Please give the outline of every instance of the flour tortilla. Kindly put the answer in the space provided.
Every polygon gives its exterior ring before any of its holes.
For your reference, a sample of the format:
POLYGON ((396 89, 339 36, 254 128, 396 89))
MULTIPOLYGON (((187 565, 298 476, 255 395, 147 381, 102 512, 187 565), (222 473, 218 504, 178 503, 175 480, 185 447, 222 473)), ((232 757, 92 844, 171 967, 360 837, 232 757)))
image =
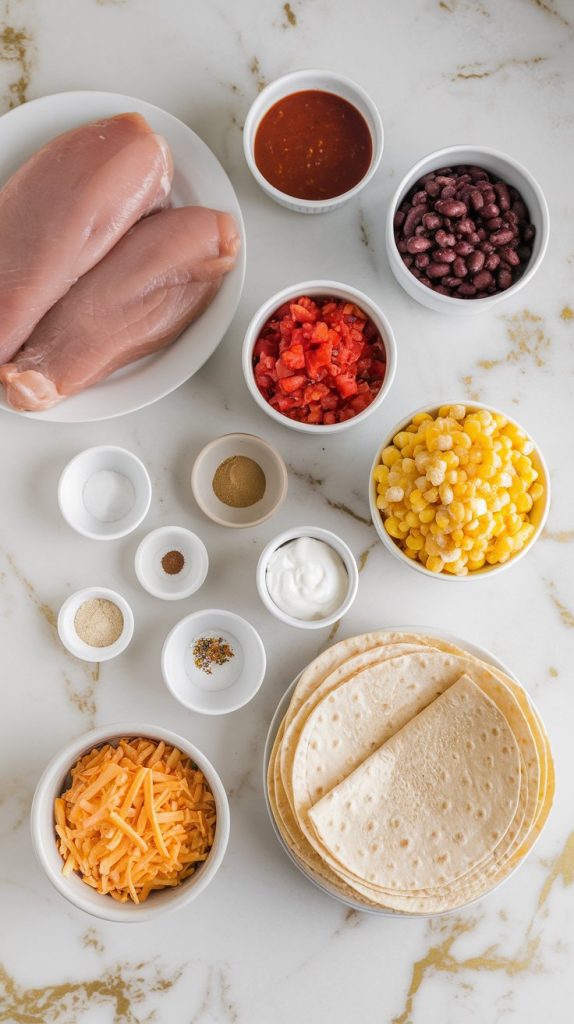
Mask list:
POLYGON ((520 789, 520 754, 514 735, 500 710, 468 677, 463 675, 309 810, 309 819, 324 847, 347 869, 372 884, 415 894, 418 890, 449 884, 485 860, 508 829, 516 811, 520 789))
MULTIPOLYGON (((322 859, 301 833, 282 786, 279 758, 283 729, 281 725, 269 762, 269 797, 274 816, 285 841, 295 856, 312 875, 358 903, 374 903, 408 913, 436 913, 451 909, 475 899, 503 879, 534 843, 549 814, 554 792, 554 770, 547 736, 522 687, 499 671, 488 666, 489 670, 509 689, 522 708, 524 715, 532 730, 540 757, 540 772, 536 818, 533 824, 527 819, 525 828, 520 824, 518 841, 513 844, 513 855, 506 853, 507 862, 485 864, 484 878, 478 869, 462 877, 461 882, 438 890, 441 894, 421 898, 410 896, 386 895, 355 883, 352 891, 322 859)), ((361 653, 367 654, 371 663, 379 659, 382 653, 392 657, 392 648, 389 643, 406 644, 419 651, 424 646, 461 655, 485 669, 484 663, 451 644, 431 636, 384 630, 342 641, 318 657, 302 674, 292 696, 290 706, 284 721, 287 727, 313 691, 313 687, 318 688, 330 672, 339 672, 339 678, 345 678, 345 662, 350 663, 361 653)), ((521 790, 521 801, 524 808, 524 794, 521 790)))

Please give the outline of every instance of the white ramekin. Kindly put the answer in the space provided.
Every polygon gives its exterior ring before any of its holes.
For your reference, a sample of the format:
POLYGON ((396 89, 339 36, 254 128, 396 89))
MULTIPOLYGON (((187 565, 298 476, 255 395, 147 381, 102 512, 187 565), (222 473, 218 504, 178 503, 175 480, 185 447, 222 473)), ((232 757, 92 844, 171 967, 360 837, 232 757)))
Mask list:
POLYGON ((77 591, 68 597, 61 607, 58 615, 57 626, 59 636, 62 643, 73 656, 87 662, 101 662, 111 660, 123 652, 131 641, 134 629, 134 617, 131 607, 122 595, 108 588, 98 587, 89 587, 77 591), (75 617, 82 604, 91 599, 108 600, 118 607, 123 617, 123 628, 118 640, 106 647, 97 647, 88 645, 77 634, 74 623, 75 617))
POLYGON ((134 563, 135 573, 142 587, 152 596, 169 601, 184 599, 195 593, 203 584, 208 573, 209 561, 207 549, 199 536, 186 528, 175 526, 164 526, 156 529, 147 534, 140 543, 136 552, 134 563), (171 550, 179 551, 185 560, 182 570, 177 574, 170 575, 162 570, 162 557, 171 550))
POLYGON ((351 428, 361 423, 381 406, 393 383, 397 364, 397 348, 393 331, 389 321, 376 304, 358 289, 330 280, 311 280, 290 286, 279 291, 264 303, 253 316, 247 328, 243 344, 242 361, 244 377, 252 396, 260 408, 278 423, 296 430, 312 434, 332 434, 351 428), (285 303, 303 295, 311 297, 328 296, 354 303, 364 311, 376 326, 382 339, 386 355, 386 373, 381 388, 373 401, 365 410, 349 420, 329 425, 301 423, 275 410, 261 394, 255 380, 252 362, 252 353, 261 329, 272 314, 285 303))
POLYGON ((468 145, 460 145, 437 150, 418 161, 402 178, 389 204, 386 227, 386 249, 393 274, 409 296, 432 310, 452 315, 471 315, 484 312, 500 302, 514 295, 530 281, 542 262, 548 245, 550 225, 549 211, 545 197, 538 183, 528 170, 510 156, 487 147, 468 145), (528 209, 532 223, 536 230, 531 257, 528 266, 520 278, 506 290, 481 299, 462 299, 440 294, 420 283, 405 265, 396 246, 393 224, 394 216, 405 195, 422 176, 443 166, 455 166, 461 164, 471 164, 498 175, 502 180, 519 191, 528 209))
POLYGON ((83 450, 66 465, 60 477, 58 487, 58 504, 63 517, 74 530, 86 537, 97 540, 113 540, 126 536, 139 526, 147 514, 151 503, 152 487, 149 475, 142 461, 129 450, 113 445, 102 445, 83 450), (131 482, 134 493, 134 505, 120 520, 109 522, 98 521, 86 508, 83 501, 83 490, 91 475, 104 470, 110 470, 124 476, 131 482))
POLYGON ((267 610, 281 621, 291 626, 302 629, 320 629, 332 625, 346 614, 351 607, 357 595, 359 579, 357 563, 348 545, 335 534, 322 528, 310 526, 302 526, 285 531, 274 538, 264 549, 259 559, 256 571, 256 584, 259 595, 267 610), (344 564, 348 577, 348 586, 346 595, 340 606, 330 615, 318 620, 309 620, 299 619, 289 615, 277 606, 270 596, 266 582, 266 573, 270 558, 276 550, 288 542, 302 537, 312 538, 323 542, 332 548, 340 557, 344 564))
POLYGON ((383 124, 377 107, 367 93, 357 84, 347 77, 334 72, 315 69, 302 69, 285 75, 272 82, 261 91, 249 109, 243 131, 244 154, 249 168, 254 178, 267 195, 281 205, 296 212, 311 214, 329 212, 339 207, 359 193, 373 177, 382 157, 384 142, 383 124), (287 195, 270 184, 258 169, 254 157, 254 147, 256 132, 262 118, 273 105, 286 96, 304 90, 319 90, 334 93, 351 103, 362 115, 367 123, 372 138, 372 156, 370 166, 363 178, 351 189, 339 196, 324 200, 304 200, 287 195))
POLYGON ((115 922, 134 923, 150 920, 186 905, 197 897, 213 879, 222 862, 229 838, 230 820, 228 801, 221 779, 213 766, 201 751, 185 738, 161 727, 129 722, 102 726, 74 740, 51 760, 38 782, 31 808, 31 837, 36 857, 52 884, 67 900, 78 908, 96 917, 115 922), (116 902, 112 897, 97 893, 74 872, 67 877, 62 874, 63 861, 56 845, 54 813, 54 801, 63 792, 70 780, 70 770, 80 757, 95 747, 127 737, 146 737, 175 746, 194 761, 204 774, 215 798, 217 818, 214 844, 207 859, 193 875, 179 886, 152 893, 147 901, 141 904, 116 902))
POLYGON ((551 489, 549 472, 543 456, 536 443, 530 457, 539 475, 540 482, 544 484, 544 495, 534 504, 530 521, 535 524, 535 531, 531 539, 522 550, 502 564, 492 565, 485 565, 482 569, 471 572, 466 576, 458 576, 446 572, 433 573, 416 560, 408 558, 399 546, 384 528, 382 515, 376 504, 377 486, 374 480, 374 471, 380 463, 380 455, 384 448, 392 444, 393 437, 411 423, 414 416, 422 413, 437 414, 438 408, 444 405, 462 405, 470 412, 483 409, 503 416, 526 434, 532 440, 531 435, 512 417, 505 412, 485 404, 469 402, 461 398, 444 402, 439 405, 425 406, 415 410, 397 424, 388 434, 383 443, 378 446, 370 471, 369 484, 369 504, 372 521, 379 538, 390 553, 404 564, 432 579, 453 583, 466 583, 498 574, 514 565, 529 551, 544 529, 550 507, 551 489))
POLYGON ((250 622, 235 613, 220 609, 206 609, 193 613, 180 620, 171 630, 167 636, 162 649, 161 664, 162 676, 169 691, 179 702, 189 710, 208 715, 221 715, 230 713, 244 707, 257 693, 264 679, 266 668, 266 652, 261 638, 250 622), (239 648, 241 660, 234 680, 222 689, 209 685, 216 677, 208 674, 200 678, 200 670, 188 672, 186 661, 196 638, 204 632, 228 634, 234 641, 234 647, 239 648))

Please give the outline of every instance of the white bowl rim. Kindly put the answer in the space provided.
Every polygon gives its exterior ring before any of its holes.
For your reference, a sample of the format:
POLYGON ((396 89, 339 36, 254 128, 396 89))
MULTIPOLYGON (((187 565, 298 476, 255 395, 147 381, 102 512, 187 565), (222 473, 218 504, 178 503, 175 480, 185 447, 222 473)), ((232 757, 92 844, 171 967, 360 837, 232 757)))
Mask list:
POLYGON ((295 207, 310 211, 328 210, 332 207, 340 205, 357 195, 370 181, 380 165, 384 148, 384 129, 382 119, 377 106, 366 90, 351 78, 337 72, 324 69, 300 68, 277 77, 267 84, 255 98, 249 109, 244 123, 243 140, 244 155, 250 171, 258 184, 269 196, 282 204, 288 201, 295 207), (368 109, 375 128, 374 134, 369 123, 368 127, 372 143, 372 154, 370 166, 365 174, 355 186, 340 195, 322 200, 312 200, 300 199, 278 189, 263 176, 256 164, 253 151, 256 129, 254 122, 259 123, 263 116, 274 105, 270 97, 278 86, 300 83, 311 77, 321 77, 333 86, 343 84, 351 91, 355 91, 368 109))
POLYGON ((499 409, 484 403, 461 399, 423 406, 415 410, 408 416, 401 419, 392 430, 387 433, 385 441, 379 445, 371 466, 369 480, 369 504, 372 522, 376 532, 383 545, 403 564, 407 565, 431 579, 455 583, 468 583, 474 580, 489 578, 511 567, 528 553, 543 531, 549 514, 551 499, 551 482, 547 463, 538 445, 531 435, 514 417, 499 409), (406 428, 414 416, 424 412, 434 413, 443 405, 463 405, 470 412, 482 409, 502 415, 525 433, 533 443, 535 452, 545 476, 545 502, 540 521, 530 541, 515 555, 506 562, 477 570, 465 576, 459 576, 449 573, 433 573, 418 561, 407 557, 384 529, 380 512, 377 508, 373 474, 380 461, 381 451, 390 444, 395 434, 406 428))
POLYGON ((250 320, 245 332, 242 351, 243 374, 248 388, 257 405, 273 419, 284 426, 310 434, 333 434, 353 427, 365 421, 382 403, 388 394, 395 378, 398 357, 396 340, 391 324, 376 302, 359 289, 330 279, 314 279, 301 282, 281 289, 260 305, 250 320), (332 294, 337 297, 337 292, 363 309, 376 326, 382 325, 381 336, 387 358, 385 376, 379 391, 369 406, 359 414, 347 420, 333 424, 308 424, 293 420, 273 408, 262 396, 255 381, 252 364, 252 352, 256 339, 256 333, 274 311, 287 301, 303 294, 308 294, 312 297, 332 294))
POLYGON ((225 434, 219 435, 204 445, 195 458, 191 475, 191 486, 193 495, 201 511, 212 521, 219 525, 234 529, 245 529, 260 525, 272 516, 280 507, 286 498, 288 487, 288 471, 284 460, 280 452, 268 441, 255 434, 244 432, 230 432, 225 434), (204 502, 199 485, 199 472, 201 464, 205 455, 223 441, 228 441, 232 438, 246 439, 259 445, 267 450, 277 465, 281 479, 281 487, 278 499, 264 515, 245 523, 234 523, 215 515, 204 502))
POLYGON ((495 148, 468 143, 446 147, 430 152, 421 158, 405 173, 394 192, 389 203, 386 226, 386 241, 388 251, 396 254, 399 260, 395 262, 395 267, 405 274, 422 297, 430 291, 409 270, 404 264, 396 247, 393 221, 396 210, 404 195, 422 172, 424 166, 430 161, 441 163, 448 157, 456 157, 458 153, 469 150, 478 155, 477 166, 480 166, 480 156, 490 156, 509 164, 527 181, 535 195, 540 208, 542 223, 542 237, 540 243, 540 249, 535 259, 530 261, 521 277, 505 290, 486 296, 482 299, 471 300, 443 295, 432 290, 431 295, 446 308, 451 307, 461 308, 461 304, 481 306, 487 302, 490 306, 514 294, 530 280, 539 267, 545 255, 548 246, 550 230, 550 216, 546 198, 537 180, 527 168, 513 157, 495 148))
POLYGON ((196 533, 185 527, 174 525, 164 525, 156 528, 147 533, 140 542, 134 557, 134 569, 138 580, 143 589, 152 596, 161 599, 171 601, 186 598, 195 593, 204 583, 209 570, 209 558, 207 549, 202 539, 196 533), (171 592, 163 590, 159 587, 155 587, 143 572, 143 556, 146 548, 151 541, 161 535, 185 537, 189 545, 199 556, 202 562, 201 571, 192 583, 171 592))
MULTIPOLYGON (((171 695, 184 707, 198 714, 210 716, 218 716, 232 713, 246 706, 256 695, 261 687, 265 676, 267 665, 266 650, 260 635, 251 622, 237 613, 222 608, 208 608, 195 611, 180 619, 169 631, 162 646, 161 659, 161 671, 164 682, 171 695), (233 623, 240 623, 242 628, 248 631, 255 642, 261 662, 257 675, 253 674, 253 678, 257 680, 257 684, 251 691, 246 699, 233 703, 221 710, 197 707, 193 702, 184 701, 172 686, 166 666, 168 648, 176 632, 183 626, 202 616, 208 615, 222 615, 233 623)), ((230 685, 229 690, 234 688, 230 685)))
MULTIPOLYGON (((92 446, 81 450, 66 463, 59 477, 57 492, 58 505, 63 518, 75 532, 90 539, 101 541, 115 540, 126 536, 133 532, 143 521, 147 515, 151 504, 152 494, 152 487, 150 475, 143 461, 131 451, 121 446, 110 444, 92 446), (85 529, 69 517, 66 503, 63 497, 64 485, 68 474, 76 464, 96 453, 105 453, 108 452, 121 452, 122 456, 126 456, 136 464, 142 479, 142 491, 145 491, 145 504, 139 516, 129 520, 129 524, 124 529, 118 529, 103 533, 99 533, 85 529)), ((128 512, 125 518, 130 516, 128 512)))
POLYGON ((57 629, 59 637, 63 645, 70 654, 77 659, 91 663, 97 663, 111 660, 123 653, 127 648, 132 640, 134 629, 134 616, 131 606, 123 595, 110 588, 96 585, 81 588, 68 596, 59 609, 57 621, 57 629), (67 612, 70 606, 83 597, 85 601, 95 598, 107 599, 118 606, 122 614, 124 624, 121 634, 115 642, 107 647, 88 647, 85 652, 82 645, 77 647, 69 640, 69 634, 66 625, 67 612), (93 656, 88 657, 90 649, 94 651, 93 656))
POLYGON ((333 532, 322 527, 308 526, 290 528, 281 532, 266 545, 260 555, 256 569, 256 582, 259 595, 267 610, 282 622, 294 627, 307 630, 325 628, 332 625, 349 611, 354 602, 358 592, 359 576, 357 562, 350 548, 344 540, 333 532), (316 620, 298 619, 290 615, 277 606, 269 594, 265 580, 268 562, 275 550, 287 543, 301 537, 306 537, 323 541, 341 557, 348 575, 348 589, 344 600, 334 612, 324 618, 316 620))
POLYGON ((31 805, 30 820, 31 839, 36 858, 52 885, 73 905, 92 916, 120 923, 139 923, 174 911, 197 897, 213 879, 223 860, 229 839, 230 817, 228 798, 220 776, 205 754, 186 738, 166 728, 129 720, 97 727, 74 739, 50 760, 39 778, 31 805), (216 800, 217 815, 215 841, 204 868, 192 884, 181 886, 178 894, 181 898, 173 901, 165 907, 161 907, 161 895, 151 904, 143 903, 128 918, 123 911, 123 905, 110 899, 103 904, 102 913, 97 913, 91 905, 76 894, 72 895, 65 878, 60 872, 54 872, 45 854, 47 839, 40 825, 39 816, 51 789, 54 776, 67 764, 69 769, 87 749, 110 742, 122 736, 144 736, 165 741, 180 749, 194 760, 204 773, 216 800))

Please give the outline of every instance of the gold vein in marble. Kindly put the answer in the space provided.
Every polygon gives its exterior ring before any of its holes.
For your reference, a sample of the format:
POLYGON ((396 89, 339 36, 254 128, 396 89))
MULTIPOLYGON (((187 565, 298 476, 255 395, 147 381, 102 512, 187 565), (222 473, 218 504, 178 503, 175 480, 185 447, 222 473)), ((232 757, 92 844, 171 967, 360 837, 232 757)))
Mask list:
POLYGON ((472 375, 467 375, 462 377, 462 382, 467 398, 474 402, 479 402, 481 399, 481 391, 474 383, 472 375))
POLYGON ((89 928, 81 938, 83 948, 93 948, 98 953, 103 953, 105 948, 103 943, 96 929, 94 928, 89 928))
MULTIPOLYGON (((373 525, 371 519, 363 516, 351 509, 346 503, 333 500, 322 492, 321 495, 328 505, 334 510, 342 513, 369 527, 373 525)), ((288 467, 292 475, 308 484, 312 490, 320 490, 324 482, 322 478, 315 477, 310 473, 299 470, 290 463, 288 467)))
POLYGON ((548 670, 549 674, 551 678, 557 678, 559 674, 557 669, 553 666, 550 666, 548 670))
POLYGON ((553 862, 541 889, 535 910, 523 934, 515 957, 500 955, 496 946, 489 946, 483 953, 460 960, 456 958, 452 952, 453 945, 460 936, 471 932, 477 923, 476 919, 455 919, 452 924, 445 924, 448 933, 442 942, 430 947, 425 955, 413 964, 410 981, 403 1012, 392 1019, 392 1024, 413 1024, 414 1000, 426 979, 437 972, 456 975, 464 971, 487 972, 502 972, 510 977, 527 972, 537 967, 542 968, 538 957, 542 935, 533 933, 540 914, 548 900, 551 892, 559 878, 566 888, 574 883, 574 832, 567 837, 563 848, 553 862))
POLYGON ((505 316, 501 318, 506 325, 506 335, 509 346, 509 350, 503 358, 495 359, 486 359, 478 361, 477 365, 482 369, 488 370, 506 364, 517 364, 524 361, 530 361, 537 367, 545 366, 552 339, 546 333, 543 317, 526 309, 511 316, 505 316))
POLYGON ((261 71, 260 62, 258 57, 254 56, 249 65, 249 70, 255 81, 258 92, 261 92, 267 83, 266 80, 261 71))
POLYGON ((574 530, 570 530, 554 531, 545 529, 542 534, 542 538, 559 543, 568 543, 574 540, 574 530))
POLYGON ((287 2, 283 4, 283 9, 285 20, 283 24, 284 28, 297 26, 297 18, 295 13, 292 8, 290 3, 287 2))
POLYGON ((225 1021, 229 1024, 236 1024, 239 1019, 239 1013, 237 1007, 230 997, 230 983, 228 978, 229 966, 225 965, 210 966, 208 970, 205 989, 201 1003, 188 1024, 206 1024, 210 1021, 225 1021))
POLYGON ((455 73, 450 73, 444 76, 449 78, 454 82, 459 81, 478 80, 488 78, 498 74, 498 73, 511 67, 528 68, 534 67, 548 60, 547 56, 539 55, 521 59, 517 58, 508 59, 490 67, 481 62, 472 63, 465 65, 459 65, 455 73))
POLYGON ((49 985, 37 988, 29 988, 19 984, 0 964, 0 1020, 12 1024, 68 1024, 79 1019, 80 1015, 96 1006, 112 1006, 115 1024, 142 1024, 142 1018, 135 1008, 146 1003, 150 995, 168 991, 181 978, 182 968, 170 973, 160 968, 154 961, 129 963, 124 962, 106 970, 100 977, 89 980, 49 985))
POLYGON ((571 24, 562 13, 556 10, 551 3, 546 2, 546 0, 531 0, 531 1, 535 7, 558 20, 563 26, 570 28, 571 24))
MULTIPOLYGON (((14 64, 17 77, 8 84, 8 110, 26 102, 30 78, 31 59, 30 54, 33 44, 33 38, 27 29, 21 28, 17 29, 7 23, 0 30, 0 62, 14 64)), ((9 4, 5 4, 5 18, 9 13, 9 4)))
POLYGON ((57 631, 57 615, 51 606, 44 602, 33 584, 23 572, 9 553, 0 546, 0 551, 11 570, 50 628, 50 635, 60 652, 64 654, 77 670, 79 665, 86 678, 86 684, 82 689, 78 689, 70 678, 64 673, 64 684, 67 697, 71 704, 83 714, 87 715, 91 724, 93 724, 97 708, 95 698, 95 688, 100 676, 100 663, 91 664, 79 662, 69 654, 60 642, 57 631))
POLYGON ((574 628, 574 614, 558 597, 555 592, 556 588, 554 582, 549 582, 549 590, 551 599, 555 607, 558 611, 563 624, 570 628, 574 628))
POLYGON ((562 320, 566 322, 570 322, 574 320, 574 311, 569 305, 565 305, 560 312, 560 316, 562 320))

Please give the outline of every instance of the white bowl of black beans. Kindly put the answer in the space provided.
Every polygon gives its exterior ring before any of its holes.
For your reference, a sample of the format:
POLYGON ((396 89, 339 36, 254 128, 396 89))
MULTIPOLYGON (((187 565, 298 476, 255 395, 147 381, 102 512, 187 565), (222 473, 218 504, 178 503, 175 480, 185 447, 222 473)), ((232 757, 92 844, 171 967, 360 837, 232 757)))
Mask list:
POLYGON ((541 263, 547 248, 549 236, 549 212, 543 192, 529 171, 508 155, 485 147, 455 146, 435 151, 415 164, 402 179, 390 203, 386 231, 387 252, 394 276, 412 298, 434 311, 456 315, 465 315, 483 312, 515 293, 531 279, 541 263))

